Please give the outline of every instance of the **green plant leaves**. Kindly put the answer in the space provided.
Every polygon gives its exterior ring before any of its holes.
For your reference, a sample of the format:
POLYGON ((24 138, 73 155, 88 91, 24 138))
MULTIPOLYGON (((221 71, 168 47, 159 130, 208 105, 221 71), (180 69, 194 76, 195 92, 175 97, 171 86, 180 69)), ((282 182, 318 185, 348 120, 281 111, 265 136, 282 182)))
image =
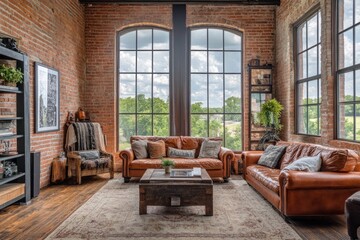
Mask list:
POLYGON ((4 79, 5 82, 12 83, 22 83, 24 74, 22 73, 21 69, 17 69, 12 67, 8 67, 5 65, 1 65, 0 68, 0 78, 4 79))

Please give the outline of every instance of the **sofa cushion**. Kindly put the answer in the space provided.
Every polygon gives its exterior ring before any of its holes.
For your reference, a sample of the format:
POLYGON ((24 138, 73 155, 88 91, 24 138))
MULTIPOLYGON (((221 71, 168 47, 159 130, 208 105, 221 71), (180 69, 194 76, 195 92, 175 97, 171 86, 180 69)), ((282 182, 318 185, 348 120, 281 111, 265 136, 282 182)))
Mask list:
POLYGON ((276 168, 280 159, 281 159, 286 149, 286 146, 279 146, 269 145, 261 156, 258 162, 258 164, 272 168, 276 168))
POLYGON ((131 144, 131 148, 133 151, 135 155, 135 158, 138 159, 142 158, 146 158, 148 157, 147 142, 146 140, 136 140, 138 141, 133 141, 131 144))
POLYGON ((167 154, 167 149, 170 147, 181 149, 181 144, 180 137, 178 136, 161 137, 155 136, 131 136, 130 140, 131 144, 133 141, 140 140, 145 140, 155 142, 161 140, 163 140, 165 143, 166 152, 167 154))
MULTIPOLYGON (((190 150, 195 149, 195 157, 198 158, 200 152, 200 148, 201 148, 203 142, 206 138, 201 137, 182 136, 180 137, 181 141, 181 149, 190 150)), ((207 138, 208 139, 212 141, 218 141, 222 142, 222 138, 218 138, 215 137, 211 138, 207 138)))
POLYGON ((272 169, 268 167, 259 165, 253 165, 246 168, 247 173, 257 180, 263 185, 274 192, 278 194, 279 194, 279 181, 280 169, 272 169))
MULTIPOLYGON (((224 167, 223 166, 221 161, 217 159, 206 158, 198 159, 189 159, 179 158, 176 158, 172 159, 175 163, 176 168, 190 168, 197 167, 204 168, 208 170, 220 170, 224 167)), ((137 159, 139 160, 132 161, 129 165, 131 169, 139 169, 158 168, 162 168, 160 159, 137 159)))
POLYGON ((148 149, 150 158, 159 158, 164 157, 166 156, 166 152, 165 143, 163 140, 160 140, 155 142, 149 141, 147 144, 148 149))
POLYGON ((356 158, 350 158, 352 150, 334 148, 313 144, 299 143, 295 142, 290 144, 287 148, 285 153, 281 161, 280 169, 284 169, 288 165, 295 161, 297 159, 308 156, 315 156, 319 154, 321 155, 322 162, 321 171, 346 172, 354 170, 356 163, 356 158))
POLYGON ((176 148, 169 147, 167 156, 169 157, 173 157, 188 158, 195 158, 195 149, 191 150, 176 149, 176 148))
POLYGON ((285 170, 305 171, 307 172, 316 172, 320 170, 321 168, 321 158, 320 154, 314 157, 305 157, 298 159, 287 166, 282 170, 285 170))
POLYGON ((202 143, 199 155, 199 158, 216 158, 217 160, 221 147, 221 143, 223 142, 217 141, 212 141, 208 139, 207 139, 202 143))

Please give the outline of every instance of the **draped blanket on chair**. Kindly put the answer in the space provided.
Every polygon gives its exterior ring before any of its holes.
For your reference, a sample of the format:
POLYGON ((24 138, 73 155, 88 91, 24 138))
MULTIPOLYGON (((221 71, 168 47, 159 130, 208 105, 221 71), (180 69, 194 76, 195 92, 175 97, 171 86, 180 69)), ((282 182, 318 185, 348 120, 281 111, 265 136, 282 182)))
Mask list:
MULTIPOLYGON (((100 153, 105 151, 105 145, 104 136, 101 127, 100 123, 86 122, 78 122, 70 124, 67 131, 65 147, 66 151, 74 151, 95 150, 100 150, 100 153)), ((89 160, 84 158, 81 161, 81 169, 107 168, 109 165, 109 157, 104 154, 100 154, 100 158, 94 159, 89 160)))

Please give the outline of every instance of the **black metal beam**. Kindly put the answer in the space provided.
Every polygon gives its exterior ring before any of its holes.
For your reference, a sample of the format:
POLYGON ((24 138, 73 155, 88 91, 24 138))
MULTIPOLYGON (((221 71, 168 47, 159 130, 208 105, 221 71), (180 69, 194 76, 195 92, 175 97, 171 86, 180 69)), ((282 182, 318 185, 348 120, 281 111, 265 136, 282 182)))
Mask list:
POLYGON ((78 1, 82 4, 143 4, 160 3, 181 4, 201 3, 214 4, 229 4, 250 5, 280 5, 280 0, 227 0, 229 1, 221 0, 188 0, 184 1, 174 0, 124 0, 80 0, 78 1))

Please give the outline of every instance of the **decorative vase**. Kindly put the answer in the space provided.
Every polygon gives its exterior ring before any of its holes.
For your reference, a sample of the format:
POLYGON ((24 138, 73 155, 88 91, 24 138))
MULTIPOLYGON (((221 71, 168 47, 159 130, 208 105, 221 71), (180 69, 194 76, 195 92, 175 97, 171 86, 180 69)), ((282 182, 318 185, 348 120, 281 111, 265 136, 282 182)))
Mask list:
POLYGON ((164 167, 165 173, 166 174, 170 174, 172 167, 173 166, 166 166, 164 167))

